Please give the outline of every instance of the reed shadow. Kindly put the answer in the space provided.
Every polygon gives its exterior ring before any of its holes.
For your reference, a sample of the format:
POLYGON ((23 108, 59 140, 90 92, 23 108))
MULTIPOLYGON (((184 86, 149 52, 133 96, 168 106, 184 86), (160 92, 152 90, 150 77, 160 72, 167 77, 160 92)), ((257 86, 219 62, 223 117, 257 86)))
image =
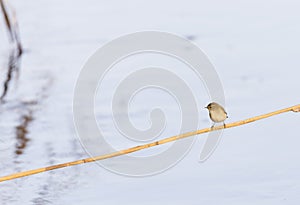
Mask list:
POLYGON ((18 49, 13 49, 10 53, 9 55, 7 67, 7 72, 6 77, 3 83, 3 88, 2 93, 0 99, 0 103, 3 103, 6 96, 8 92, 10 84, 13 79, 15 73, 16 79, 17 79, 19 72, 21 64, 21 59, 22 53, 20 53, 18 49))
POLYGON ((21 119, 21 124, 15 127, 16 131, 16 136, 17 142, 16 147, 15 154, 19 155, 23 154, 23 152, 27 145, 27 142, 31 140, 27 137, 28 129, 28 127, 31 122, 33 119, 32 112, 30 112, 27 114, 22 116, 21 119))

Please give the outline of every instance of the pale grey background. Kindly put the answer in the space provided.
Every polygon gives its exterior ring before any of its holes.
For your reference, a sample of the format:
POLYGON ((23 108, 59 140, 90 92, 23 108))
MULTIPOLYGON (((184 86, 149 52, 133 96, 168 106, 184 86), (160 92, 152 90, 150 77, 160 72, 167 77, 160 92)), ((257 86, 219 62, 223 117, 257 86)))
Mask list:
MULTIPOLYGON (((72 119, 72 99, 75 82, 81 67, 87 59, 97 48, 110 40, 127 33, 144 30, 160 30, 175 33, 192 39, 209 57, 215 66, 224 86, 229 121, 234 121, 299 103, 299 34, 300 34, 298 1, 195 1, 109 1, 88 0, 84 1, 58 0, 25 1, 14 0, 10 2, 16 8, 21 31, 21 36, 27 51, 23 57, 21 71, 18 84, 13 84, 7 99, 8 103, 0 106, 0 137, 6 143, 0 154, 0 165, 1 175, 81 158, 86 156, 76 137, 72 119), (15 156, 16 128, 20 123, 20 117, 33 111, 34 119, 30 124, 27 136, 30 140, 22 155, 15 156), (37 104, 27 103, 36 100, 37 104)), ((129 178, 116 175, 100 168, 94 163, 41 174, 0 184, 0 204, 120 204, 151 204, 155 203, 190 204, 299 204, 300 175, 299 150, 299 114, 289 113, 266 120, 225 131, 218 147, 213 155, 203 164, 197 162, 199 158, 199 152, 205 140, 205 135, 199 137, 188 156, 175 167, 159 175, 146 178, 129 178)), ((7 38, 2 18, 0 22, 1 77, 7 61, 7 38)), ((197 84, 190 75, 191 84, 199 89, 199 104, 207 104, 209 99, 205 92, 205 88, 197 84)), ((200 114, 201 127, 211 126, 204 108, 200 114)), ((133 120, 147 126, 143 113, 138 113, 133 120)), ((171 122, 172 128, 165 134, 170 134, 177 129, 178 122, 171 122)), ((117 148, 129 145, 120 143, 117 148)))

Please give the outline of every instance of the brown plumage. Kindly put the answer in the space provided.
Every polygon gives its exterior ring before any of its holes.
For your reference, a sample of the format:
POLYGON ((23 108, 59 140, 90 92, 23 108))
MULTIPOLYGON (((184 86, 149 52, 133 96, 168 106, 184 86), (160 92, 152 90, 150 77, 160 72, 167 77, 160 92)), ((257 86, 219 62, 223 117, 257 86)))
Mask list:
POLYGON ((224 127, 225 125, 224 121, 225 121, 227 117, 228 119, 227 113, 223 107, 217 103, 213 102, 209 104, 204 108, 207 108, 209 110, 209 114, 210 118, 214 123, 212 127, 213 127, 215 123, 223 122, 224 127))

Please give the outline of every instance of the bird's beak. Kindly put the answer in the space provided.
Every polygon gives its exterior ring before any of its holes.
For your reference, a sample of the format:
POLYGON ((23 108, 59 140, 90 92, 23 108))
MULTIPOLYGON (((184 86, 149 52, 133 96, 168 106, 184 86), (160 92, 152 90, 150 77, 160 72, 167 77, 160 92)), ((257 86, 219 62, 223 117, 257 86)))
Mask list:
POLYGON ((207 109, 209 108, 205 107, 203 107, 207 109))

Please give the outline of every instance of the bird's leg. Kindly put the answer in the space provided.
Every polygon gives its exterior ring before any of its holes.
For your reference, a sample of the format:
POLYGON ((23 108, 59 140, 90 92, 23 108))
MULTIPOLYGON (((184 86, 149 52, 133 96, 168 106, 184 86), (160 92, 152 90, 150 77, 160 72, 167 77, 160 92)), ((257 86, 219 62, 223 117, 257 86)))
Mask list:
POLYGON ((215 123, 213 123, 213 126, 212 124, 211 129, 213 129, 215 125, 215 123))
POLYGON ((223 121, 223 127, 226 128, 226 125, 223 121))

